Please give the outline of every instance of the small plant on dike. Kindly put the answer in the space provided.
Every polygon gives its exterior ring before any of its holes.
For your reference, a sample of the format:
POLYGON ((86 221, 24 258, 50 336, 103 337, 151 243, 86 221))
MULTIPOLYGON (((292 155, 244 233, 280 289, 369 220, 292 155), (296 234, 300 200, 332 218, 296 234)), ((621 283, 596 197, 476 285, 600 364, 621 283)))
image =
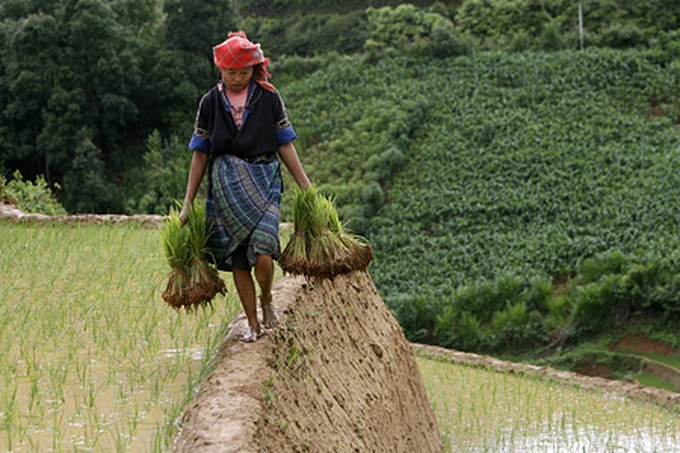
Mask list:
POLYGON ((224 295, 227 291, 224 281, 220 278, 217 269, 206 259, 210 256, 206 245, 209 234, 205 206, 194 204, 189 212, 186 225, 183 226, 177 209, 171 207, 169 216, 161 233, 161 238, 166 258, 171 269, 166 288, 162 295, 167 304, 176 309, 193 307, 210 302, 219 293, 224 295))
POLYGON ((332 201, 321 193, 314 186, 306 190, 296 189, 293 199, 292 209, 295 231, 279 259, 280 267, 287 273, 324 278, 331 278, 337 275, 359 270, 365 270, 373 259, 373 254, 371 246, 345 231, 332 201))

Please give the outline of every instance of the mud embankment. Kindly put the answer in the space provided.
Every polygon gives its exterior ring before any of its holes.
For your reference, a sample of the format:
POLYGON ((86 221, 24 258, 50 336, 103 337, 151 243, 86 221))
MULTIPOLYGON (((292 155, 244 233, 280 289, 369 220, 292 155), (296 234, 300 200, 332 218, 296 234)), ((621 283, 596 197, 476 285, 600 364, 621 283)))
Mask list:
POLYGON ((159 215, 134 215, 130 216, 126 215, 110 214, 85 214, 75 215, 53 216, 42 214, 23 213, 17 206, 11 204, 0 202, 0 218, 17 223, 24 223, 47 224, 51 223, 70 224, 111 224, 134 223, 150 227, 158 227, 163 221, 164 217, 159 215))
POLYGON ((243 344, 236 337, 246 329, 243 316, 236 320, 224 345, 217 367, 204 384, 198 396, 185 412, 175 452, 352 452, 439 452, 443 446, 412 351, 399 326, 381 299, 369 275, 361 271, 328 280, 312 281, 289 277, 279 280, 274 291, 274 300, 281 317, 282 325, 254 343, 243 344))

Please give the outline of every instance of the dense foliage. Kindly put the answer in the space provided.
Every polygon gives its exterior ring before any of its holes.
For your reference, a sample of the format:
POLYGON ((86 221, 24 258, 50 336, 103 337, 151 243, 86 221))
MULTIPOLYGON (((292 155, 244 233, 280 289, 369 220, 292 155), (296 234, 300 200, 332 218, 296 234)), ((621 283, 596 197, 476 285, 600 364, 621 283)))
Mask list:
POLYGON ((680 64, 674 51, 635 51, 595 50, 579 52, 506 54, 490 53, 445 60, 395 58, 372 64, 341 64, 290 87, 290 108, 304 136, 310 173, 335 195, 351 226, 368 235, 377 255, 370 272, 410 338, 458 348, 495 351, 520 350, 528 345, 567 341, 608 328, 642 311, 669 322, 680 314, 677 283, 680 266, 680 245, 677 233, 680 163, 680 144, 676 129, 680 116, 680 64), (581 274, 584 260, 607 254, 618 249, 628 264, 586 282, 572 276, 581 274), (554 293, 561 284, 580 287, 568 296, 554 293))

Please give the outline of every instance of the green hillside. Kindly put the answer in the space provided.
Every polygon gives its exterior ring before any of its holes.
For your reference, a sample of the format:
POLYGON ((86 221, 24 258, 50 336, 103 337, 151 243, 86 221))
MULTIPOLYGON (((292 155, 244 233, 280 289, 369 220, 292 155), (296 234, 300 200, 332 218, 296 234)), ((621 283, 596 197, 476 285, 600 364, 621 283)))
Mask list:
POLYGON ((641 310, 665 320, 677 319, 680 246, 677 229, 680 218, 680 141, 678 137, 680 64, 671 53, 659 51, 622 51, 595 49, 582 52, 484 53, 452 59, 391 58, 375 62, 356 59, 330 67, 286 88, 287 103, 302 138, 303 160, 314 180, 332 194, 354 230, 368 236, 377 254, 370 271, 389 306, 394 309, 411 339, 466 349, 506 351, 550 344, 559 333, 563 342, 612 328, 641 310), (566 288, 560 299, 554 293, 558 284, 566 288))

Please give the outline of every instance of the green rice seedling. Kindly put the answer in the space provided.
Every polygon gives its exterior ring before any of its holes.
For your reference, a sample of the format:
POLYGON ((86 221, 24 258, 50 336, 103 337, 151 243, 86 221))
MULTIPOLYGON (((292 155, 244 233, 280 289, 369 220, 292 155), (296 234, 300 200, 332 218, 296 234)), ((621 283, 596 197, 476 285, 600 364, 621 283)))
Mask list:
POLYGON ((320 235, 326 227, 327 223, 327 212, 323 210, 319 203, 321 195, 316 187, 310 187, 309 189, 303 190, 296 188, 293 201, 293 219, 296 232, 300 232, 306 235, 320 235))
POLYGON ((0 223, 0 274, 7 283, 0 290, 0 451, 26 452, 65 451, 149 451, 152 445, 163 446, 155 451, 170 451, 178 417, 186 404, 186 395, 194 395, 199 377, 214 358, 228 324, 240 306, 235 293, 214 300, 211 309, 195 311, 194 316, 182 316, 158 303, 167 279, 167 263, 159 243, 159 230, 127 225, 26 225, 0 223), (157 433, 168 436, 151 439, 157 433))
POLYGON ((332 200, 320 193, 316 187, 312 187, 306 190, 297 189, 293 199, 293 218, 295 230, 283 252, 279 262, 284 272, 323 278, 330 278, 336 275, 366 269, 373 257, 370 245, 347 233, 340 220, 332 200))
POLYGON ((278 263, 289 272, 299 274, 305 274, 305 267, 306 262, 304 258, 307 256, 307 242, 303 233, 297 231, 292 234, 286 247, 278 263))
POLYGON ((167 261, 171 269, 166 288, 163 294, 163 298, 171 307, 180 307, 186 305, 186 296, 185 289, 188 284, 188 279, 187 270, 189 267, 191 258, 189 249, 186 245, 188 241, 188 235, 189 229, 184 229, 181 221, 177 209, 171 208, 169 217, 166 220, 166 225, 161 231, 161 240, 167 261))
POLYGON ((340 235, 344 234, 344 228, 340 220, 337 210, 335 209, 333 199, 323 197, 322 200, 326 207, 328 218, 328 230, 332 233, 340 235))
POLYGON ((226 291, 226 286, 219 276, 217 269, 207 261, 208 255, 207 242, 209 234, 209 229, 205 211, 205 206, 201 204, 194 204, 188 213, 187 226, 183 225, 177 209, 171 208, 170 215, 162 232, 161 237, 166 257, 171 268, 167 286, 163 296, 164 300, 174 309, 194 307, 211 301, 218 293, 224 295, 226 291))
POLYGON ((516 374, 501 373, 493 370, 415 356, 416 360, 444 442, 449 448, 445 451, 460 452, 508 451, 534 453, 549 451, 676 451, 680 424, 680 414, 676 411, 649 403, 636 401, 597 391, 583 389, 548 379, 541 380, 516 374))
POLYGON ((335 257, 334 260, 338 268, 336 274, 346 273, 355 270, 362 270, 367 268, 373 258, 372 250, 369 244, 365 241, 361 240, 357 237, 346 232, 331 198, 321 197, 321 202, 326 208, 328 219, 328 223, 327 227, 330 235, 337 237, 337 244, 334 244, 335 257))
POLYGON ((184 229, 181 221, 179 217, 179 211, 175 208, 171 208, 169 217, 166 218, 166 225, 161 231, 161 239, 164 249, 165 255, 169 265, 173 269, 182 269, 188 267, 191 256, 190 254, 191 250, 186 245, 188 238, 189 229, 184 229))

